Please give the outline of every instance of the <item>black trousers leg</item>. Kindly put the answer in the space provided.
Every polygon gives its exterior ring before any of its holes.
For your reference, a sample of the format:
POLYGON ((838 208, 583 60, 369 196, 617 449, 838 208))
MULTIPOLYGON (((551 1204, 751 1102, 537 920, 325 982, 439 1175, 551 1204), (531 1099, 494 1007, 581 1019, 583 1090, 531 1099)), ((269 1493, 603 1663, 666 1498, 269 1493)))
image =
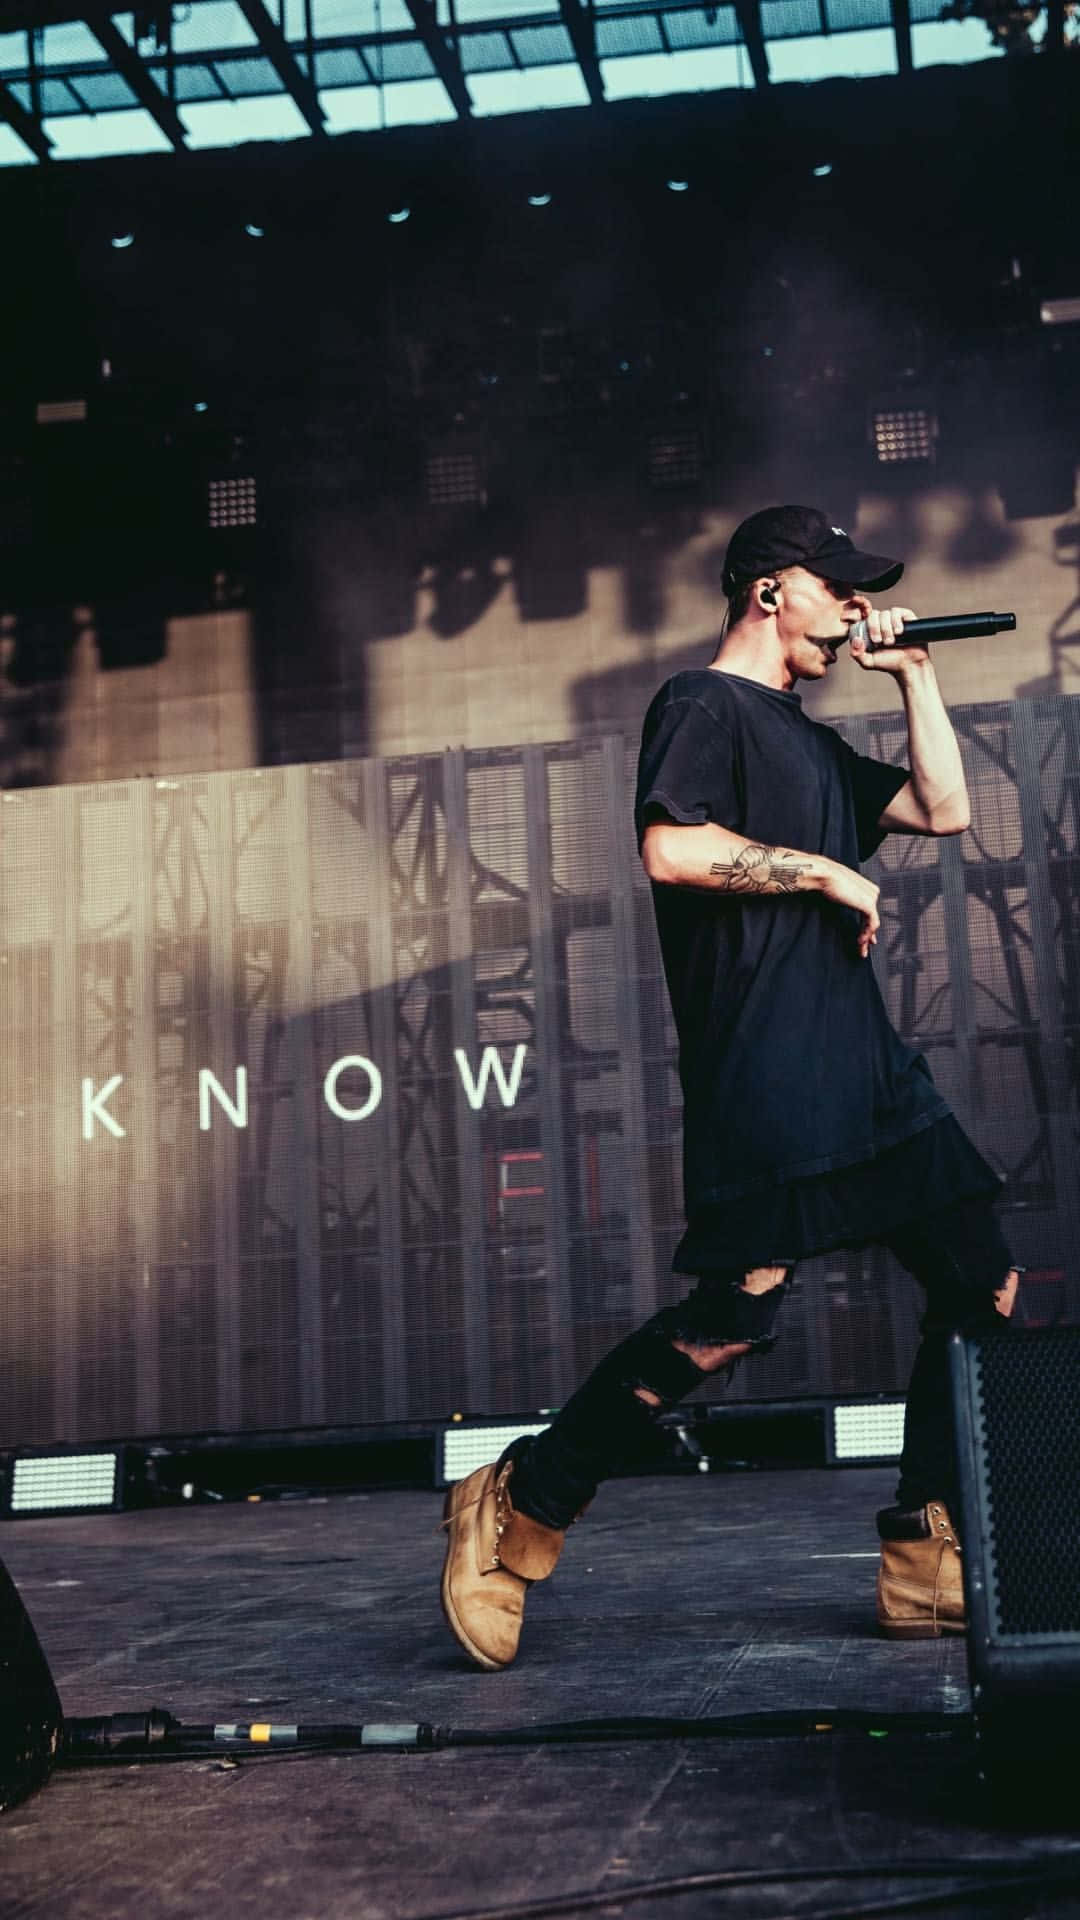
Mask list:
POLYGON ((749 1344, 751 1350, 766 1350, 774 1344, 770 1334, 786 1287, 783 1281, 763 1293, 750 1294, 743 1288, 743 1272, 706 1274, 682 1304, 665 1309, 612 1350, 564 1406, 544 1434, 513 1443, 503 1457, 515 1460, 511 1497, 515 1508, 551 1527, 565 1529, 593 1497, 600 1482, 621 1467, 632 1465, 648 1445, 658 1414, 682 1400, 709 1375, 672 1342, 702 1345, 749 1344), (635 1390, 641 1387, 661 1404, 649 1405, 635 1390))
POLYGON ((897 1505, 908 1512, 940 1499, 956 1518, 958 1491, 947 1340, 952 1333, 1004 1328, 1008 1323, 996 1309, 993 1295, 1003 1286, 1014 1262, 989 1200, 976 1199, 933 1214, 889 1237, 888 1246, 926 1290, 926 1311, 921 1324, 922 1341, 915 1357, 908 1393, 897 1505))

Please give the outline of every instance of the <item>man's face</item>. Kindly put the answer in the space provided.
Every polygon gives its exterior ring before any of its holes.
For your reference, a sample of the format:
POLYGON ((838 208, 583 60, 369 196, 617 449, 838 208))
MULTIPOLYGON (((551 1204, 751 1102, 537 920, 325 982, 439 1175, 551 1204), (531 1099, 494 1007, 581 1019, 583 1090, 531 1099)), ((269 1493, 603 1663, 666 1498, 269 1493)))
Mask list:
POLYGON ((781 570, 776 577, 779 583, 777 625, 788 669, 794 679, 822 679, 836 659, 838 647, 847 639, 850 627, 868 614, 870 603, 865 594, 848 583, 824 579, 799 565, 781 570))

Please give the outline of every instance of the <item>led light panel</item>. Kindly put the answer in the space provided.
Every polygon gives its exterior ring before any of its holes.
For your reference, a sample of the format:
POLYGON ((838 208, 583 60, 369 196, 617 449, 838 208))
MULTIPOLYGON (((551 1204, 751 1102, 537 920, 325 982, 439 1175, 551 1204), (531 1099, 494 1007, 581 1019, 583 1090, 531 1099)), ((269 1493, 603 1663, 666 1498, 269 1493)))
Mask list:
POLYGON ((936 416, 926 408, 916 407, 908 409, 875 409, 872 418, 872 437, 878 463, 887 465, 926 463, 934 459, 938 428, 936 416))
POLYGON ((675 488, 694 484, 700 480, 702 472, 702 443, 700 433, 696 427, 655 435, 650 438, 648 450, 648 479, 651 486, 658 489, 675 488))
POLYGON ((257 491, 255 478, 251 476, 213 480, 208 481, 208 524, 213 529, 249 527, 257 525, 257 491))
POLYGON ((546 1431, 547 1422, 540 1423, 472 1426, 464 1425, 445 1428, 440 1437, 438 1468, 439 1483, 447 1485, 460 1481, 477 1468, 492 1463, 512 1441, 522 1436, 530 1436, 546 1431))
POLYGON ((485 494, 480 463, 474 452, 429 454, 426 463, 426 490, 429 503, 433 505, 458 505, 484 502, 485 494))
POLYGON ((94 1453, 62 1454, 23 1457, 14 1461, 9 1511, 14 1515, 73 1509, 111 1508, 115 1503, 118 1460, 116 1451, 94 1453))
POLYGON ((832 1410, 832 1445, 829 1456, 835 1463, 898 1458, 903 1447, 905 1401, 897 1400, 836 1405, 832 1410))

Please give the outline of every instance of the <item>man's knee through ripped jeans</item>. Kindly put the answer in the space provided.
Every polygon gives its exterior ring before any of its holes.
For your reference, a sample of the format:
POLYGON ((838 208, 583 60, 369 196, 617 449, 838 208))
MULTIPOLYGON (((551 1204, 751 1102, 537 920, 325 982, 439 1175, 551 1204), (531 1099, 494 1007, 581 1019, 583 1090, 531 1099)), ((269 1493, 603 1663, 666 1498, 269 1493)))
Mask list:
POLYGON ((661 1311, 608 1354, 560 1411, 549 1429, 535 1439, 514 1443, 508 1451, 516 1463, 511 1492, 515 1507, 547 1525, 564 1529, 591 1499, 601 1481, 621 1466, 632 1464, 648 1446, 658 1415, 682 1400, 714 1372, 734 1365, 746 1353, 768 1351, 774 1343, 772 1330, 791 1272, 787 1266, 705 1274, 685 1301, 661 1311))

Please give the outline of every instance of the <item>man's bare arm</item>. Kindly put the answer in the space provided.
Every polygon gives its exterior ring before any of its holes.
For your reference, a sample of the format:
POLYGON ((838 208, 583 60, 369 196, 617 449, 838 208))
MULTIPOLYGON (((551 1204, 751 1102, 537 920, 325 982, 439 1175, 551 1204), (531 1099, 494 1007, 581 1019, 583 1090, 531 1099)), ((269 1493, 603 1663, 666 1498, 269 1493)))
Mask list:
POLYGON ((642 842, 642 858, 647 874, 657 884, 744 895, 777 896, 816 891, 839 904, 851 907, 862 917, 858 945, 864 957, 875 940, 879 922, 877 907, 879 888, 860 873, 822 855, 773 846, 750 839, 715 823, 687 827, 663 818, 647 825, 642 842))
POLYGON ((900 681, 908 725, 911 776, 882 813, 880 824, 892 830, 937 836, 959 833, 970 824, 970 806, 958 744, 931 665, 922 669, 913 665, 900 681))
POLYGON ((863 670, 890 672, 898 682, 906 710, 911 776, 880 815, 879 823, 884 829, 933 836, 961 833, 970 823, 970 807, 959 748, 927 649, 897 647, 905 622, 915 617, 910 608, 874 609, 866 599, 862 605, 869 636, 851 642, 851 654, 863 670))
POLYGON ((728 859, 717 859, 710 863, 709 873, 721 890, 734 893, 792 893, 798 891, 810 872, 810 863, 789 850, 761 843, 750 842, 738 849, 728 848, 728 859))

